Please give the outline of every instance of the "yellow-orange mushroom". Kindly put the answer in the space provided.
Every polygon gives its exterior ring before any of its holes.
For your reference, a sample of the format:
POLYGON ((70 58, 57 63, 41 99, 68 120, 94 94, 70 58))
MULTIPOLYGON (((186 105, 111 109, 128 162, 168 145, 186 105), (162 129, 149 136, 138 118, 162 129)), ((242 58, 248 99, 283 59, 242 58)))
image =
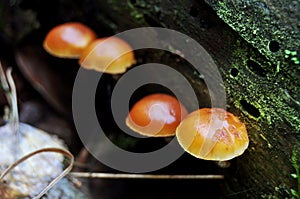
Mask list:
POLYGON ((129 114, 126 119, 126 123, 129 128, 138 133, 145 136, 154 137, 161 137, 174 136, 176 128, 184 117, 187 115, 187 111, 185 107, 174 97, 170 95, 164 94, 152 94, 143 98, 136 103, 131 109, 129 114))
POLYGON ((79 58, 83 51, 92 41, 96 39, 96 33, 91 29, 85 25, 79 22, 66 22, 68 23, 61 24, 51 29, 46 36, 44 40, 43 45, 44 49, 50 54, 57 57, 64 58, 79 58))
POLYGON ((176 130, 176 136, 178 141, 185 151, 198 158, 207 160, 224 161, 229 160, 242 154, 247 148, 249 143, 248 134, 245 125, 233 114, 219 108, 203 108, 190 113, 180 124, 176 130))
POLYGON ((127 42, 120 38, 112 36, 112 37, 103 38, 99 38, 92 42, 83 52, 80 58, 79 63, 82 67, 88 69, 92 69, 101 72, 113 74, 118 74, 123 73, 136 62, 133 50, 131 46, 127 42))

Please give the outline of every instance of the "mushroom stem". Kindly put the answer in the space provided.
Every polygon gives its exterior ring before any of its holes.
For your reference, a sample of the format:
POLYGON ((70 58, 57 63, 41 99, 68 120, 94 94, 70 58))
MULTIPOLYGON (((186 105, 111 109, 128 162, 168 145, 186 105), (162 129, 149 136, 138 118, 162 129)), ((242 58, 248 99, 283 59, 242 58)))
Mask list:
POLYGON ((229 161, 217 161, 216 164, 221 168, 229 168, 231 164, 229 161))

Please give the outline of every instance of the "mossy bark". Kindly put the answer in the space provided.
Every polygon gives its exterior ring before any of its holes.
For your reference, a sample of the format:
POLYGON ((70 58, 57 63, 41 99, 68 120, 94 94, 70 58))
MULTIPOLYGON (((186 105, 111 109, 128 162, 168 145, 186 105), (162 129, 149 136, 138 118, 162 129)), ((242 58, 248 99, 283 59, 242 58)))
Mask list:
MULTIPOLYGON (((101 13, 109 17, 113 23, 114 32, 118 32, 137 27, 146 26, 158 26, 177 30, 197 40, 210 54, 218 66, 224 82, 227 96, 227 106, 228 110, 239 116, 245 123, 249 131, 250 145, 245 154, 235 160, 235 167, 226 171, 226 186, 225 195, 231 198, 251 198, 285 196, 289 196, 289 188, 296 188, 296 182, 290 175, 293 171, 291 160, 293 146, 299 146, 300 130, 300 123, 299 112, 300 108, 299 97, 299 65, 289 59, 284 58, 284 48, 280 47, 275 54, 269 51, 268 42, 275 40, 284 43, 287 48, 298 51, 300 46, 295 45, 299 40, 284 39, 290 35, 283 31, 292 29, 286 23, 285 28, 280 28, 281 34, 280 40, 276 37, 271 36, 267 38, 259 32, 254 33, 262 36, 258 38, 259 45, 251 45, 250 38, 246 39, 240 32, 236 31, 222 20, 217 14, 226 15, 225 8, 211 4, 217 11, 213 10, 208 4, 194 1, 175 1, 169 0, 161 1, 151 0, 147 1, 141 0, 121 1, 109 0, 100 2, 102 6, 101 13)), ((247 30, 251 22, 262 30, 268 27, 265 21, 258 22, 255 14, 256 10, 250 9, 253 14, 248 19, 248 24, 239 23, 240 28, 247 30)), ((185 74, 199 89, 202 81, 201 76, 197 76, 192 70, 185 74)), ((299 37, 299 33, 291 35, 293 39, 299 37)), ((272 32, 278 31, 272 26, 272 32)), ((271 21, 276 19, 271 14, 271 21)), ((204 95, 198 91, 197 95, 204 95)))

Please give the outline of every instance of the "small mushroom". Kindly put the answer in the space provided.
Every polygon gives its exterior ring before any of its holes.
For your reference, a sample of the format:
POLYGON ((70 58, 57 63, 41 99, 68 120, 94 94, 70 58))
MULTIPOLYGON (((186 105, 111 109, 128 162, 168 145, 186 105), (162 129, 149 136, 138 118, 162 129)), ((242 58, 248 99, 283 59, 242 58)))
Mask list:
POLYGON ((182 120, 187 114, 186 108, 174 97, 170 95, 166 94, 162 94, 152 94, 145 97, 138 101, 131 109, 129 114, 126 119, 126 125, 131 129, 139 134, 150 137, 166 137, 175 135, 176 128, 182 120))
POLYGON ((232 159, 244 153, 247 148, 249 143, 248 134, 245 125, 233 114, 219 108, 203 108, 190 113, 180 124, 176 130, 176 135, 179 142, 185 151, 198 158, 206 160, 224 161, 232 159))
POLYGON ((136 62, 132 47, 128 43, 122 39, 114 36, 111 37, 99 38, 94 41, 89 45, 87 47, 83 52, 80 58, 79 63, 82 67, 88 69, 92 69, 101 72, 113 74, 118 74, 123 73, 136 62))
POLYGON ((43 45, 44 49, 50 54, 57 57, 64 58, 79 58, 84 49, 94 40, 96 39, 96 33, 91 29, 85 25, 79 22, 66 22, 68 23, 61 24, 55 27, 49 31, 44 40, 43 45))

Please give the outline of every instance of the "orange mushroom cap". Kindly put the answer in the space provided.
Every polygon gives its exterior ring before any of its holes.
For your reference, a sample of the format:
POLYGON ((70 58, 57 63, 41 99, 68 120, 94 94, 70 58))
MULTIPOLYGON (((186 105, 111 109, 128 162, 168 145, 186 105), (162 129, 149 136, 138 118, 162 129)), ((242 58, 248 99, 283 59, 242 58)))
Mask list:
POLYGON ((84 49, 94 40, 96 39, 96 33, 91 29, 85 25, 79 22, 69 22, 62 24, 55 27, 49 31, 44 40, 43 45, 44 49, 50 54, 57 57, 66 58, 79 58, 84 49))
POLYGON ((136 63, 135 57, 133 51, 131 47, 127 42, 120 38, 116 37, 110 37, 106 38, 101 38, 97 39, 90 44, 83 52, 81 57, 79 63, 83 68, 96 70, 96 71, 114 74, 125 73, 126 69, 136 63))
POLYGON ((187 115, 187 111, 185 107, 174 97, 166 94, 152 94, 143 98, 136 103, 131 109, 129 114, 126 119, 126 125, 134 131, 140 134, 145 136, 160 137, 174 136, 175 134, 176 128, 184 117, 187 115))
POLYGON ((185 151, 198 158, 208 160, 213 160, 224 161, 229 160, 233 158, 242 154, 247 148, 249 143, 248 134, 245 126, 237 117, 223 109, 217 108, 203 108, 189 114, 179 125, 176 130, 176 134, 178 141, 185 151))

